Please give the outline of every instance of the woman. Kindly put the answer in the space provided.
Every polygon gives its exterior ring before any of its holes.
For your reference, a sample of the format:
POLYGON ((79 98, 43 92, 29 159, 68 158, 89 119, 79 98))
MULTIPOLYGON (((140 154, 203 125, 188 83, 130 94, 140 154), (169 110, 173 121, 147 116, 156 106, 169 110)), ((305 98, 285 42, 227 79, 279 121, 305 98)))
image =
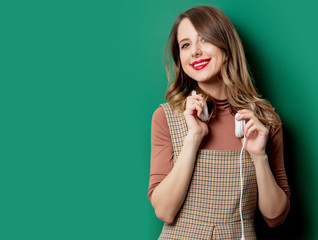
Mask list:
POLYGON ((151 140, 151 166, 148 196, 158 218, 165 222, 159 239, 256 239, 254 227, 254 214, 257 204, 264 219, 271 228, 283 223, 289 210, 290 192, 284 167, 282 130, 280 118, 269 102, 261 98, 255 89, 248 70, 241 41, 234 27, 226 15, 219 9, 209 6, 196 6, 179 15, 174 24, 167 42, 171 46, 166 64, 169 82, 169 87, 166 93, 167 103, 162 104, 153 114, 151 140), (244 135, 242 139, 235 136, 234 116, 238 112, 237 120, 245 120, 244 135), (208 106, 210 117, 207 122, 200 119, 204 105, 208 106), (192 95, 194 89, 198 94, 192 95), (172 56, 173 64, 169 64, 172 56))

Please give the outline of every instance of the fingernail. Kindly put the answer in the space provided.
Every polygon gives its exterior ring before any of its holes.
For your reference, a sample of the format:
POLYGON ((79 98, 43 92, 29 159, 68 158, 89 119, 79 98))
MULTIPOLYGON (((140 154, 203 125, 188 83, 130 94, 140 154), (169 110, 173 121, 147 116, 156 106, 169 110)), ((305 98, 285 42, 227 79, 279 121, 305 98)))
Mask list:
POLYGON ((239 118, 240 114, 241 113, 237 113, 236 116, 236 118, 239 118))

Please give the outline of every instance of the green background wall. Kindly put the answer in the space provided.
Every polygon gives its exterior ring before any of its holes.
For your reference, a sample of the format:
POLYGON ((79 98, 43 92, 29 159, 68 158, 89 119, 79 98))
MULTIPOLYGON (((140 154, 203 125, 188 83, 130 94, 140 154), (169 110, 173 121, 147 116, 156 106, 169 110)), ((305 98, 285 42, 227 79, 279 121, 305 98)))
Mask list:
POLYGON ((286 169, 292 194, 290 214, 283 225, 275 229, 268 228, 261 219, 256 220, 259 239, 318 239, 318 177, 317 119, 318 115, 317 100, 318 80, 317 65, 318 41, 317 26, 318 18, 316 1, 268 0, 234 0, 202 1, 188 0, 132 1, 128 0, 114 1, 9 1, 0 3, 0 80, 1 115, 0 198, 0 240, 37 239, 157 239, 163 223, 157 219, 147 196, 150 165, 150 134, 152 113, 164 100, 167 81, 162 62, 162 50, 176 16, 194 5, 207 4, 216 6, 227 14, 239 32, 258 88, 265 98, 270 100, 283 120, 286 156, 286 169))

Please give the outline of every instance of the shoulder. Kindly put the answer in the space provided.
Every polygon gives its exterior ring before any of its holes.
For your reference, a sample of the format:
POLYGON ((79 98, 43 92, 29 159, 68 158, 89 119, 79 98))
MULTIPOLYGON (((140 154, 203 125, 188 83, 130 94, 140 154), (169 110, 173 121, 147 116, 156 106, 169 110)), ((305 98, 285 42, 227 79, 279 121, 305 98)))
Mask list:
POLYGON ((163 106, 159 106, 153 113, 152 118, 153 121, 161 121, 165 119, 165 117, 166 119, 164 110, 163 106))
POLYGON ((152 118, 152 125, 154 129, 159 131, 159 130, 163 131, 167 129, 168 129, 168 123, 165 112, 164 108, 161 104, 153 113, 152 118))
POLYGON ((168 102, 163 102, 165 103, 161 103, 158 108, 154 111, 153 115, 153 119, 156 120, 156 119, 160 119, 162 120, 167 118, 167 116, 175 115, 175 110, 174 112, 171 106, 168 102))
POLYGON ((163 108, 162 106, 159 106, 154 112, 152 116, 152 132, 153 138, 156 138, 161 139, 165 136, 169 137, 170 139, 170 134, 168 122, 163 108))

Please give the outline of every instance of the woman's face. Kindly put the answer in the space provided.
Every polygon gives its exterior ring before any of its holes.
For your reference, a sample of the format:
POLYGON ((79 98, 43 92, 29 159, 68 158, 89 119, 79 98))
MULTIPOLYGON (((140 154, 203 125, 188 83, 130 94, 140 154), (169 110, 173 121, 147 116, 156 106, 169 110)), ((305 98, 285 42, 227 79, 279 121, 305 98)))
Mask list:
POLYGON ((184 18, 180 23, 178 29, 177 38, 178 44, 179 42, 180 58, 181 64, 184 71, 188 76, 197 81, 206 83, 215 80, 220 72, 221 67, 223 63, 223 51, 218 47, 206 41, 200 36, 198 34, 191 22, 188 18, 184 18))

